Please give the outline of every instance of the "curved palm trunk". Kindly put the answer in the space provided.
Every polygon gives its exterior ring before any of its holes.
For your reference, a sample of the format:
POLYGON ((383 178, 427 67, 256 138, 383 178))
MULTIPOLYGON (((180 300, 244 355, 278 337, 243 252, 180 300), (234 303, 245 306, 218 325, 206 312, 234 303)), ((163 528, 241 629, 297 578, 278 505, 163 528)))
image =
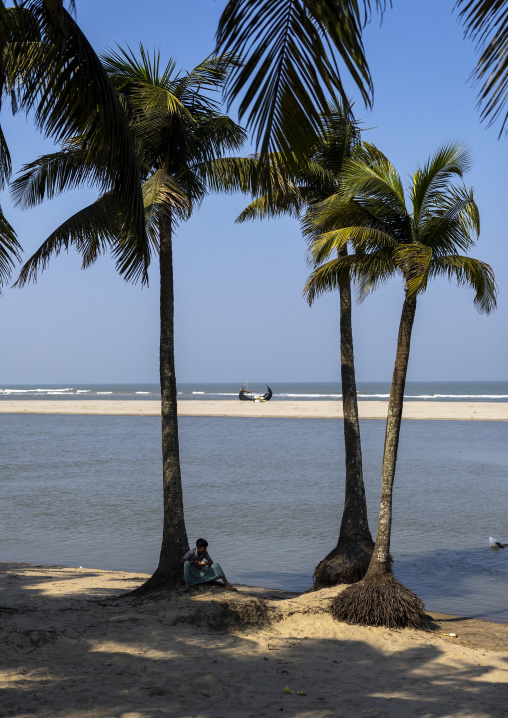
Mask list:
POLYGON ((405 298, 400 322, 396 356, 389 401, 385 438, 382 472, 382 487, 378 528, 375 547, 371 563, 367 575, 380 572, 391 572, 390 542, 391 538, 392 510, 392 498, 404 399, 405 386, 410 349, 410 343, 416 308, 416 298, 409 299, 405 298))
POLYGON ((389 400, 382 473, 382 488, 378 529, 375 548, 367 573, 362 581, 349 587, 335 598, 331 607, 331 613, 337 620, 366 625, 381 625, 391 627, 418 626, 425 615, 424 605, 420 599, 392 575, 390 549, 393 487, 402 415, 405 385, 410 349, 411 334, 416 308, 416 299, 405 297, 399 329, 396 357, 389 400))
MULTIPOLYGON (((341 583, 353 583, 362 579, 368 569, 374 545, 368 524, 367 509, 363 474, 360 429, 359 423, 353 347, 351 285, 348 280, 340 285, 340 332, 342 399, 343 407, 346 475, 345 488, 345 501, 337 546, 316 567, 314 575, 314 589, 341 583)), ((348 256, 346 245, 339 251, 339 257, 348 256)))
POLYGON ((153 575, 141 588, 144 591, 177 584, 184 579, 180 560, 189 548, 184 518, 179 449, 177 410, 177 393, 174 356, 174 301, 171 221, 164 217, 160 222, 160 365, 163 478, 163 501, 164 507, 162 543, 158 567, 153 575))

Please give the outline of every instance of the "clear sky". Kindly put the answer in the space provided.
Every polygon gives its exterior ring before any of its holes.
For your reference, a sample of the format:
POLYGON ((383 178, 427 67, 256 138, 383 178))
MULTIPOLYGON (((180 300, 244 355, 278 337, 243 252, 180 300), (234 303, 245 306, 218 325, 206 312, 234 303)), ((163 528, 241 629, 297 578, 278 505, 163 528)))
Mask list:
MULTIPOLYGON (((480 240, 472 255, 493 265, 499 286, 499 309, 487 318, 473 308, 473 293, 442 281, 435 282, 418 304, 408 380, 505 380, 508 343, 506 205, 506 163, 508 139, 497 140, 498 130, 480 125, 475 91, 467 80, 476 60, 473 48, 452 14, 453 0, 395 0, 382 25, 374 21, 363 35, 375 86, 374 109, 367 112, 359 99, 354 110, 369 131, 363 137, 378 145, 406 179, 444 140, 461 139, 471 147, 476 162, 465 183, 474 187, 483 225, 480 240)), ((338 294, 329 294, 309 308, 300 296, 308 273, 298 222, 288 219, 237 225, 233 221, 247 202, 246 198, 210 196, 190 221, 180 228, 175 239, 176 353, 178 381, 333 381, 339 377, 338 294)), ((158 382, 158 268, 153 264, 149 289, 125 283, 116 273, 110 258, 103 258, 93 268, 81 272, 79 257, 72 251, 54 258, 36 286, 5 290, 0 299, 0 383, 158 382)), ((116 44, 160 48, 163 60, 173 56, 183 69, 190 69, 212 51, 214 34, 225 0, 144 0, 77 0, 77 20, 97 51, 116 44)), ((362 381, 391 379, 402 296, 401 282, 394 281, 353 310, 357 376, 362 381)), ((23 213, 13 208, 6 193, 2 198, 2 208, 17 231, 26 259, 61 221, 96 197, 94 192, 85 188, 23 213)), ((22 116, 13 118, 4 109, 2 123, 11 148, 15 168, 52 149, 22 116)), ((352 85, 347 85, 352 97, 359 96, 352 85)))

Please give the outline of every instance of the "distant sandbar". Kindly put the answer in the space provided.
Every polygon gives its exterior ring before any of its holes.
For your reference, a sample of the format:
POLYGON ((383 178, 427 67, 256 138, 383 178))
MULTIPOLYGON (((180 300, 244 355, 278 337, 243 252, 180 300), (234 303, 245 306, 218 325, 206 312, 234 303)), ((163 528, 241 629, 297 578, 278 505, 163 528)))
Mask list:
MULTIPOLYGON (((339 419, 343 418, 341 401, 272 401, 264 403, 255 403, 232 400, 181 400, 178 405, 179 416, 250 418, 296 418, 339 419)), ((57 414, 131 416, 160 416, 160 402, 149 400, 23 400, 0 400, 0 414, 57 414)), ((409 420, 462 420, 485 421, 508 421, 508 403, 477 402, 407 401, 404 406, 403 418, 409 420)), ((359 413, 361 419, 386 419, 388 401, 359 401, 359 413)))

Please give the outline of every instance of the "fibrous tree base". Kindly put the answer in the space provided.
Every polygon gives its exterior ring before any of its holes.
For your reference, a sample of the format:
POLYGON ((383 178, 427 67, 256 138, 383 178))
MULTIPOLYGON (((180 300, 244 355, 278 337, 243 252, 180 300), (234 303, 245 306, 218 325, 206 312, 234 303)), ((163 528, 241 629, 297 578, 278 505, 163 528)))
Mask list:
POLYGON ((313 589, 315 590, 340 584, 351 584, 360 581, 365 575, 368 569, 374 548, 374 542, 366 538, 359 540, 339 540, 338 544, 318 565, 315 570, 313 580, 313 589))
POLYGON ((345 589, 333 600, 330 609, 331 614, 336 620, 357 625, 382 626, 390 628, 413 627, 419 627, 425 616, 425 610, 423 602, 418 597, 391 574, 384 571, 376 571, 366 577, 361 581, 345 589))
POLYGON ((166 571, 156 570, 153 575, 142 584, 127 595, 134 596, 140 596, 180 589, 183 585, 183 571, 181 567, 177 567, 166 571))

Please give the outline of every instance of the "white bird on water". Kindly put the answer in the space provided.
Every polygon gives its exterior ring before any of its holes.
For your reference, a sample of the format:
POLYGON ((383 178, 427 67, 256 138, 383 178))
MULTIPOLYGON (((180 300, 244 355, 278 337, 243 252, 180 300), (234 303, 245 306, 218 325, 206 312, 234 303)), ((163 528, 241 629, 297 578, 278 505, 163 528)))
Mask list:
POLYGON ((492 548, 504 548, 507 544, 503 544, 493 537, 489 537, 489 541, 491 549, 492 548))

